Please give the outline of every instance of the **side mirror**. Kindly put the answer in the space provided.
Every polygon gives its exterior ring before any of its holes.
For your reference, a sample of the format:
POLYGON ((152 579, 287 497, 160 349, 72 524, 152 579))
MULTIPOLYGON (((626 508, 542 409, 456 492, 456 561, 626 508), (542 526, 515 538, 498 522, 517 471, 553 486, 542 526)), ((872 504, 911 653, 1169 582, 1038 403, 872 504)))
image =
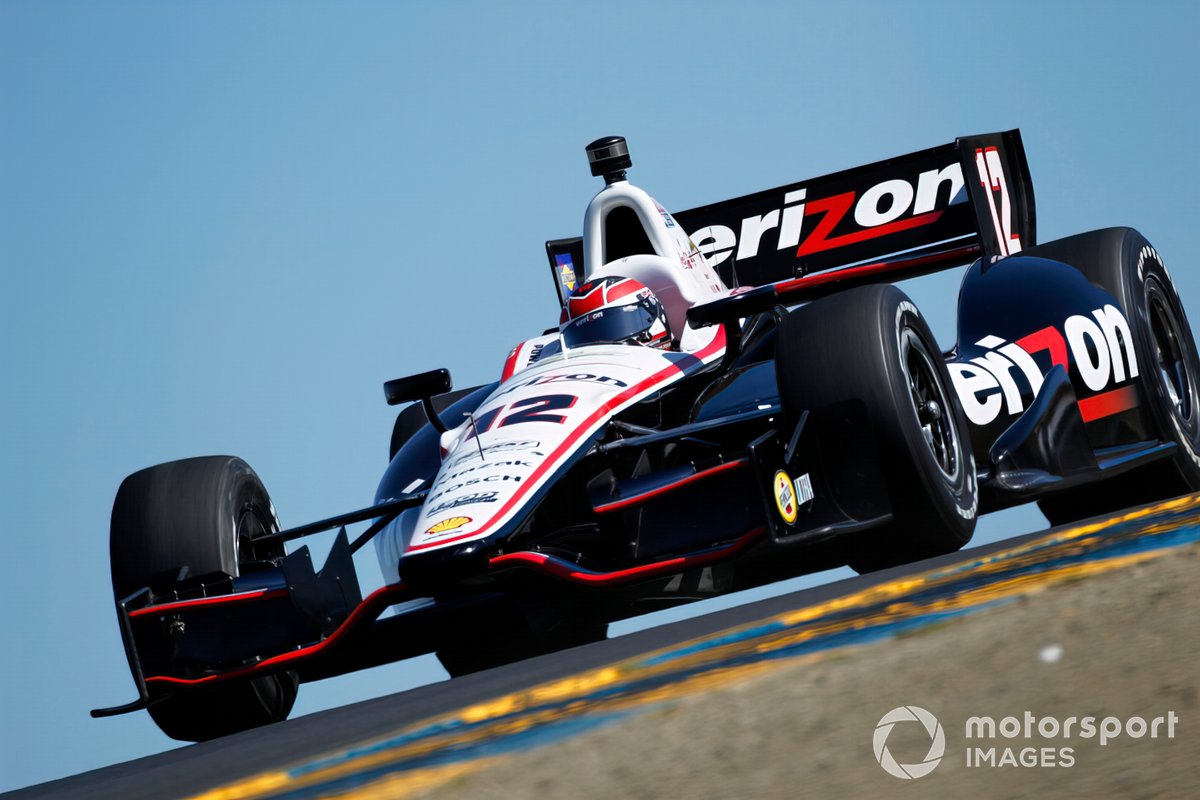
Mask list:
POLYGON ((383 385, 387 404, 392 405, 426 399, 432 396, 449 392, 453 386, 449 370, 443 368, 388 381, 383 385))
POLYGON ((385 399, 390 406, 413 401, 421 401, 426 415, 432 425, 440 434, 448 430, 436 412, 431 401, 433 396, 449 392, 453 386, 452 379, 449 370, 443 368, 388 381, 384 385, 385 399))

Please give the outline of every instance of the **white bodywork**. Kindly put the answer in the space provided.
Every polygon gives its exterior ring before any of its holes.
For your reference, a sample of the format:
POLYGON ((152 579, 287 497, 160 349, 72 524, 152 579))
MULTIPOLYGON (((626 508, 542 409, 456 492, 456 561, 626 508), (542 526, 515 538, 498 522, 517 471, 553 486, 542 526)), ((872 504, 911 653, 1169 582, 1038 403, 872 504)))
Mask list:
POLYGON ((542 488, 591 436, 614 415, 718 358, 724 353, 723 329, 709 328, 710 345, 700 357, 624 345, 590 346, 566 355, 556 354, 503 382, 472 416, 476 420, 490 419, 491 424, 475 437, 475 425, 470 421, 443 436, 444 461, 417 520, 407 551, 420 551, 481 538, 501 528, 523 508, 524 502, 542 488), (547 397, 565 398, 561 407, 546 403, 547 397))
POLYGON ((486 538, 516 519, 614 415, 719 360, 726 350, 723 327, 695 329, 686 324, 686 312, 692 306, 730 293, 671 215, 648 194, 623 180, 606 186, 590 203, 584 219, 584 247, 589 279, 613 275, 636 278, 655 292, 666 310, 678 351, 668 351, 625 345, 592 345, 541 357, 542 348, 558 339, 553 333, 518 344, 509 355, 502 382, 468 419, 442 435, 443 461, 423 507, 405 512, 375 539, 384 575, 396 576, 402 557, 486 538), (606 262, 604 223, 608 213, 622 205, 634 209, 655 251, 606 262))
POLYGON ((728 290, 685 232, 665 209, 646 192, 626 181, 619 181, 605 187, 589 204, 584 220, 583 244, 587 279, 609 276, 633 277, 653 290, 665 307, 672 330, 678 340, 686 325, 686 312, 691 306, 727 295, 728 290), (603 225, 609 214, 618 207, 629 207, 636 213, 655 252, 608 260, 603 225))

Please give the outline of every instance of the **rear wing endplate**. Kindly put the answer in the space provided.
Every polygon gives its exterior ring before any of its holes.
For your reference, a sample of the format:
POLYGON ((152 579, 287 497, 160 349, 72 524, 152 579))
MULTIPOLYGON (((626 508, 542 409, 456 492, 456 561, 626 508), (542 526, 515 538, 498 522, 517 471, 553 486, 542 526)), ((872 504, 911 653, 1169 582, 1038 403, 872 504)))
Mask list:
MULTIPOLYGON (((899 265, 917 259, 925 271, 949 267, 952 253, 964 264, 976 255, 1004 257, 1036 244, 1036 220, 1033 187, 1019 130, 957 138, 953 143, 673 214, 728 287, 762 286, 855 265, 899 265)), ((586 274, 580 238, 547 241, 547 251, 561 301, 586 274)), ((896 272, 878 268, 871 280, 886 280, 896 272)), ((837 280, 832 272, 824 285, 837 280)))

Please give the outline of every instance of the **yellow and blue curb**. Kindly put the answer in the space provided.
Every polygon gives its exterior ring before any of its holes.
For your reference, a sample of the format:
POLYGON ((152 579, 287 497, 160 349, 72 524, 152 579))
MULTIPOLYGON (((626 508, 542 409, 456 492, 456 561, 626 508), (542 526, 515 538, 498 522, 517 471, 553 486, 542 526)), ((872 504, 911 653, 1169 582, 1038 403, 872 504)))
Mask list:
POLYGON ((1200 495, 1193 495, 1055 532, 982 557, 876 584, 850 594, 480 703, 373 740, 278 770, 273 770, 197 795, 193 800, 298 800, 317 797, 402 798, 472 773, 509 754, 568 737, 640 713, 663 701, 740 681, 800 658, 816 658, 840 648, 872 642, 995 606, 1063 582, 1104 573, 1155 558, 1200 540, 1200 495))

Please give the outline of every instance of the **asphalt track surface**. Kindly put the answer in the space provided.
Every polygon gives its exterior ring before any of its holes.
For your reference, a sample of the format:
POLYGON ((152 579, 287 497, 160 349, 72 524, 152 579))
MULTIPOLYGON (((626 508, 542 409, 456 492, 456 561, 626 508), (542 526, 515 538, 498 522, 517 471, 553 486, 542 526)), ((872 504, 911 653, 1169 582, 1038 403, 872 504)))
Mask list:
POLYGON ((524 748, 617 717, 685 685, 699 685, 715 671, 735 681, 739 668, 886 635, 1009 600, 1029 585, 1101 572, 1195 541, 1200 535, 1200 496, 1190 496, 1103 520, 1024 535, 928 560, 823 585, 467 676, 112 766, 6 794, 4 798, 183 798, 296 798, 349 795, 384 776, 484 756, 524 748))

